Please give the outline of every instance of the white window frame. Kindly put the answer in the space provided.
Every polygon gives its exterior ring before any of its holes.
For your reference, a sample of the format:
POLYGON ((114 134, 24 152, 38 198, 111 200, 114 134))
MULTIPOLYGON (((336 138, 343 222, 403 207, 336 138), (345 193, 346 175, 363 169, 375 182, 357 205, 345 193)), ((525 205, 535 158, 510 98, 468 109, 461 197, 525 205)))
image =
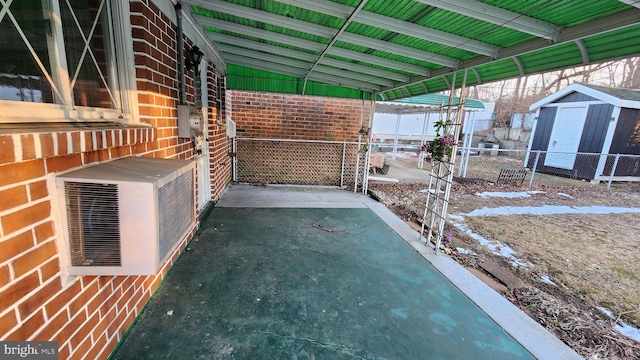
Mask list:
MULTIPOLYGON (((110 71, 111 75, 118 74, 114 79, 117 89, 114 89, 114 97, 119 101, 119 109, 108 109, 73 105, 73 97, 62 35, 61 11, 60 6, 66 6, 63 0, 43 0, 43 4, 50 7, 50 16, 52 23, 52 30, 49 54, 51 61, 51 76, 65 104, 43 103, 4 100, 0 100, 0 123, 68 122, 99 122, 112 121, 129 124, 139 123, 134 59, 131 31, 129 1, 107 0, 111 8, 111 20, 117 65, 112 62, 110 71)), ((3 21, 9 21, 6 17, 3 21)))

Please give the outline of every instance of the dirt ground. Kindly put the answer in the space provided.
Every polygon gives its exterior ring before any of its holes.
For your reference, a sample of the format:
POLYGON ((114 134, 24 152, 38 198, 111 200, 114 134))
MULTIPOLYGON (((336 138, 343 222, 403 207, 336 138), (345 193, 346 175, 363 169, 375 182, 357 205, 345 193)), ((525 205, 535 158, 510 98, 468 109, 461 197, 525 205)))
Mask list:
MULTIPOLYGON (((614 327, 622 321, 640 328, 640 213, 603 214, 505 215, 474 216, 466 215, 477 209, 489 208, 555 205, 577 207, 604 206, 631 208, 640 208, 640 184, 615 184, 610 191, 603 186, 571 187, 544 187, 532 189, 484 184, 455 184, 453 186, 448 213, 454 216, 459 226, 447 225, 453 232, 449 254, 457 261, 465 266, 480 269, 479 263, 489 260, 498 263, 524 281, 525 287, 507 290, 504 296, 587 359, 640 359, 640 343, 619 333, 614 327), (532 266, 514 266, 504 257, 495 255, 461 229, 466 229, 490 241, 498 241, 514 250, 516 258, 532 266), (526 197, 513 198, 477 196, 483 192, 511 192, 529 190, 539 191, 526 197), (596 307, 608 309, 612 314, 608 316, 596 307), (457 248, 471 251, 460 252, 457 248)), ((426 198, 423 184, 369 184, 371 194, 407 221, 421 222, 426 198)))

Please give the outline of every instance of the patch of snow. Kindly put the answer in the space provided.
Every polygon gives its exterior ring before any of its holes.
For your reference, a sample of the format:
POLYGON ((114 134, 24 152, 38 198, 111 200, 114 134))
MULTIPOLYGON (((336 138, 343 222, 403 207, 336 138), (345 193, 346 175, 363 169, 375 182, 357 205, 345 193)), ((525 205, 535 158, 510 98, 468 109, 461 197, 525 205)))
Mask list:
POLYGON ((475 253, 471 250, 458 247, 456 247, 456 251, 459 253, 468 255, 473 254, 475 253))
POLYGON ((607 315, 608 317, 613 318, 613 313, 609 310, 605 308, 598 306, 596 306, 596 310, 597 309, 607 315))
POLYGON ((522 207, 510 206, 506 206, 494 208, 489 208, 485 207, 481 209, 477 209, 463 216, 480 216, 503 215, 519 215, 526 214, 541 215, 564 214, 608 214, 631 213, 640 213, 640 208, 606 207, 608 206, 590 206, 576 207, 552 205, 545 205, 538 207, 526 206, 522 207))
MULTIPOLYGON (((636 328, 621 321, 614 326, 617 331, 626 336, 640 343, 640 329, 636 328)), ((596 308, 605 314, 609 317, 613 319, 614 317, 612 311, 602 307, 598 306, 596 308)))
POLYGON ((624 335, 635 340, 635 341, 640 342, 640 329, 634 327, 627 324, 623 322, 620 323, 622 324, 616 324, 615 326, 616 330, 617 330, 624 335))
POLYGON ((542 275, 541 277, 540 275, 540 280, 543 282, 557 287, 557 284, 556 284, 552 281, 548 275, 542 275))
POLYGON ((485 238, 480 235, 475 233, 464 225, 456 222, 451 222, 455 227, 464 232, 473 238, 477 241, 483 246, 489 249, 493 254, 507 258, 513 267, 531 268, 535 266, 528 262, 519 259, 514 256, 515 251, 507 245, 495 240, 489 240, 485 238))
POLYGON ((574 197, 568 194, 564 193, 558 193, 558 195, 566 197, 570 199, 573 199, 574 197))
POLYGON ((482 198, 498 197, 503 198, 526 198, 532 195, 546 193, 542 191, 523 191, 521 192, 488 192, 476 193, 475 195, 482 198))

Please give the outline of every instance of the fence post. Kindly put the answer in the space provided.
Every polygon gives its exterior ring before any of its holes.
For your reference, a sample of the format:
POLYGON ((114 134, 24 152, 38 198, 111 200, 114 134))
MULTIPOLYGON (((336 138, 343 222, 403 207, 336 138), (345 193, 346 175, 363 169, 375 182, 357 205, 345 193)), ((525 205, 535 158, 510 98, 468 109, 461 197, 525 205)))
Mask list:
POLYGON ((471 144, 469 144, 469 146, 466 151, 466 156, 462 165, 462 169, 463 173, 462 172, 462 177, 466 178, 467 176, 468 165, 470 157, 471 148, 471 144))
POLYGON ((610 189, 611 183, 612 183, 615 172, 620 156, 620 154, 618 153, 615 158, 610 175, 610 177, 607 185, 607 189, 610 189))
POLYGON ((232 155, 232 179, 235 183, 237 180, 237 141, 236 137, 233 137, 231 147, 233 148, 231 149, 232 155))
POLYGON ((345 165, 346 147, 346 142, 343 142, 342 159, 341 168, 340 187, 343 188, 344 184, 344 169, 345 165))
POLYGON ((530 178, 529 187, 530 188, 531 188, 533 183, 534 177, 537 167, 541 151, 539 150, 537 150, 536 157, 534 163, 534 164, 530 178))

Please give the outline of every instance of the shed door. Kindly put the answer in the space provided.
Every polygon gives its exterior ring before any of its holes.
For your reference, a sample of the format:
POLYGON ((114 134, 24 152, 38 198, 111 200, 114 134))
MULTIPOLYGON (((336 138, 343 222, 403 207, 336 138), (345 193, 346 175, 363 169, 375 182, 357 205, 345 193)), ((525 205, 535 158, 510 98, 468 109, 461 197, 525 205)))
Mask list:
POLYGON ((544 165, 547 166, 566 169, 573 169, 586 117, 588 106, 564 106, 559 107, 550 137, 548 148, 549 153, 545 157, 544 165))

